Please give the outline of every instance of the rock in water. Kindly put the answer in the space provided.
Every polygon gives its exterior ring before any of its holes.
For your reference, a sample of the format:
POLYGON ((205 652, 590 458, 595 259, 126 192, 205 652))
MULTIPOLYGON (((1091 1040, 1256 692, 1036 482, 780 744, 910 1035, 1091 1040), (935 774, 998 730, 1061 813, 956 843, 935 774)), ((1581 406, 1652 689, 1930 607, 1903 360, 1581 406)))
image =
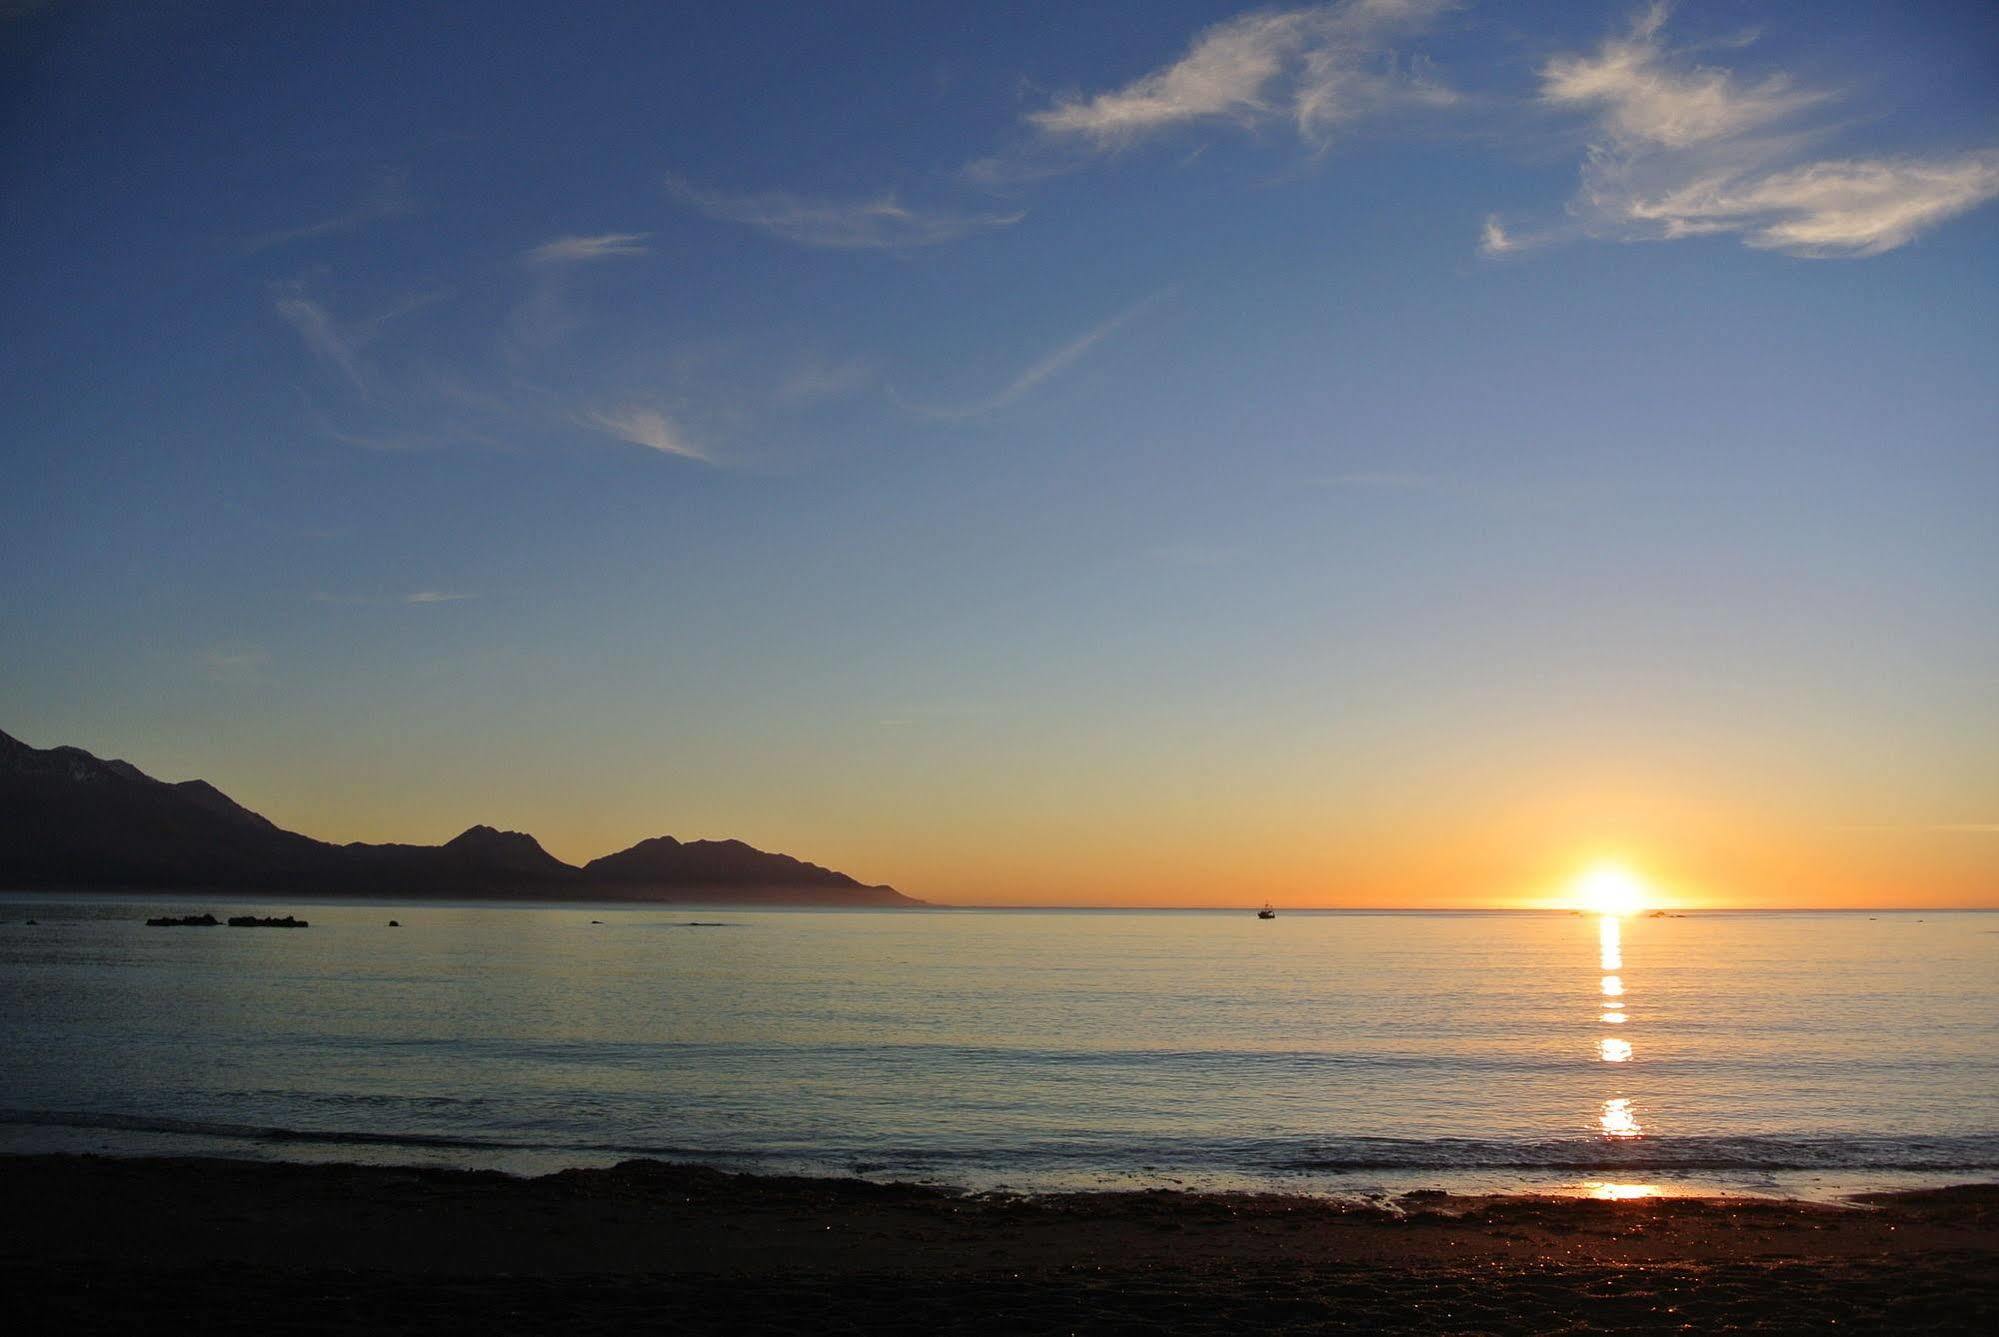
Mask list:
POLYGON ((211 914, 200 914, 181 917, 166 916, 150 918, 145 921, 148 926, 163 927, 191 926, 202 927, 217 926, 219 921, 211 914))
POLYGON ((266 927, 299 928, 310 927, 308 922, 288 915, 283 917, 269 917, 241 916, 232 917, 226 922, 233 927, 266 927))

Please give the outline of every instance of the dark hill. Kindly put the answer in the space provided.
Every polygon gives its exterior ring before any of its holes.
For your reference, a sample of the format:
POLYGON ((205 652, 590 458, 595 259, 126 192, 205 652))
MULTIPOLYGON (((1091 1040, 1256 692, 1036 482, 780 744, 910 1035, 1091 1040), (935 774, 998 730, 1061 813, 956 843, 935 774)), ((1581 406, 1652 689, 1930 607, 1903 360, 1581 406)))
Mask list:
POLYGON ((861 905, 919 905, 887 887, 868 887, 843 874, 731 840, 682 843, 662 836, 577 869, 548 854, 531 835, 476 825, 442 846, 330 844, 280 828, 202 780, 162 783, 123 761, 101 759, 73 746, 38 750, 0 732, 0 888, 55 890, 182 888, 328 895, 506 897, 553 899, 861 905))
POLYGON ((77 748, 34 749, 0 733, 0 884, 15 887, 234 885, 281 882, 318 884, 334 874, 337 862, 330 847, 264 822, 209 786, 187 787, 157 782, 126 762, 101 760, 77 748))
POLYGON ((904 903, 908 900, 887 886, 865 886, 850 876, 788 856, 760 851, 738 840, 681 842, 667 836, 645 840, 623 851, 591 861, 582 868, 581 876, 608 896, 624 896, 660 886, 700 888, 712 894, 732 893, 761 900, 817 900, 830 893, 854 904, 904 903))

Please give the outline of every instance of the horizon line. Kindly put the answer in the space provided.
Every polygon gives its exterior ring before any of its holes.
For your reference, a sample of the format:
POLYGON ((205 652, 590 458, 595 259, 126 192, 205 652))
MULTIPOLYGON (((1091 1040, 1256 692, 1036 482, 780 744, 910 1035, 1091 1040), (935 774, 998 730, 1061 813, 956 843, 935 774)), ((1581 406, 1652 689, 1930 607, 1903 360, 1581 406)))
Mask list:
MULTIPOLYGON (((1654 907, 1666 917, 1695 914, 1752 912, 1910 914, 1935 913, 1999 913, 1999 901, 1989 905, 1889 907, 1881 906, 1817 906, 1759 905, 1683 907, 1654 907)), ((1276 905, 1279 912, 1298 913, 1545 913, 1601 917, 1601 912, 1580 907, 1564 906, 1486 905, 1382 906, 1276 905)), ((1065 903, 959 903, 925 900, 922 907, 937 909, 1019 910, 1066 910, 1229 911, 1255 910, 1258 906, 1249 902, 1211 905, 1069 904, 1065 903)), ((1651 918, 1652 909, 1614 917, 1623 918, 1651 918)), ((907 907, 859 907, 899 909, 907 907)))

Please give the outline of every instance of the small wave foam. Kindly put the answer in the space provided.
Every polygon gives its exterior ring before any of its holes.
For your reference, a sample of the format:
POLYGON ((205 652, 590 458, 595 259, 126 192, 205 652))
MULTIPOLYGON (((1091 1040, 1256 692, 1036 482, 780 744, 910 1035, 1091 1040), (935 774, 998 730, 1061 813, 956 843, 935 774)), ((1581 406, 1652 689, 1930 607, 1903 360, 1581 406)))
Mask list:
POLYGON ((1328 1172, 1399 1170, 1518 1170, 1639 1172, 1855 1170, 1999 1170, 1999 1136, 1929 1137, 1715 1137, 1685 1136, 1632 1139, 1577 1138, 1534 1141, 1347 1139, 1272 1161, 1273 1169, 1328 1172))
POLYGON ((586 1158, 651 1158, 731 1164, 865 1165, 871 1170, 949 1172, 954 1169, 997 1171, 1093 1167, 1109 1170, 1186 1171, 1290 1175, 1418 1172, 1713 1173, 1922 1171, 1983 1172, 1999 1170, 1999 1134, 1946 1137, 1704 1137, 1522 1140, 1350 1138, 1305 1142, 1294 1139, 1118 1145, 1095 1139, 970 1148, 946 1146, 701 1147, 636 1140, 555 1139, 342 1128, 313 1129, 108 1112, 0 1110, 0 1125, 155 1134, 248 1143, 462 1152, 474 1159, 519 1153, 586 1158))

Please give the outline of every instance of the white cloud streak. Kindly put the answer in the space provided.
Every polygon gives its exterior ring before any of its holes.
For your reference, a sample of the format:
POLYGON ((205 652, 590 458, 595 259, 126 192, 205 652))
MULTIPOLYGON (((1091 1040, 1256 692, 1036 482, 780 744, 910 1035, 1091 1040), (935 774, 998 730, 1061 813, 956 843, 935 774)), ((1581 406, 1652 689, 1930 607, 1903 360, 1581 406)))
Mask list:
POLYGON ((1075 365, 1097 346, 1160 299, 1155 295, 1139 302, 1055 348, 1029 365, 994 396, 969 404, 956 406, 930 406, 903 401, 907 407, 925 416, 945 420, 961 420, 985 415, 1010 406, 1029 394, 1043 383, 1075 365))
POLYGON ((254 252, 294 242, 351 231, 371 223, 408 215, 416 211, 409 194, 407 173, 399 170, 383 171, 353 207, 333 216, 300 226, 268 232, 251 238, 245 243, 247 249, 254 252))
POLYGON ((1488 215, 1484 223, 1481 236, 1480 249, 1483 254, 1494 256, 1509 254, 1522 249, 1521 241, 1509 233, 1496 215, 1488 215))
POLYGON ((1619 202, 1626 217, 1636 224, 1656 226, 1667 239, 1734 232, 1750 247, 1783 251, 1804 258, 1864 257, 1882 254, 1911 242, 1922 232, 1999 196, 1999 150, 1928 159, 1857 159, 1822 161, 1765 174, 1720 172, 1697 178, 1654 196, 1633 193, 1619 202))
POLYGON ((627 405, 609 410, 590 412, 585 419, 586 425, 618 439, 666 454, 710 464, 714 462, 705 452, 687 440, 679 428, 661 410, 641 405, 627 405))
POLYGON ((896 250, 940 245, 977 233, 1015 225, 1025 217, 1024 211, 974 213, 919 209, 902 203, 893 192, 857 200, 816 199, 782 191, 735 194, 704 189, 670 176, 665 185, 678 200, 711 218, 742 224, 798 245, 822 249, 865 250, 896 250))
POLYGON ((613 258, 648 254, 650 249, 645 243, 650 233, 608 233, 595 235, 559 237, 524 252, 523 258, 533 264, 568 264, 613 258))
POLYGON ((1606 40, 1593 55, 1558 55, 1541 67, 1541 101, 1553 108, 1585 111, 1595 118, 1596 137, 1587 150, 1569 226, 1522 237, 1494 216, 1485 220, 1480 249, 1492 257, 1563 236, 1585 235, 1625 241, 1664 241, 1731 234, 1747 246, 1812 259, 1870 257, 1905 246, 1926 231, 1999 196, 1999 148, 1943 154, 1807 159, 1803 151, 1829 131, 1796 128, 1800 113, 1836 100, 1833 91, 1801 87, 1781 71, 1748 81, 1729 70, 1699 65, 1663 40, 1669 6, 1660 2, 1640 12, 1626 35, 1606 40))
POLYGON ((323 592, 315 593, 312 597, 313 602, 332 605, 356 607, 398 605, 414 606, 440 604, 471 600, 478 596, 467 593, 432 590, 420 590, 397 596, 346 595, 323 592))
POLYGON ((1606 41, 1594 56, 1562 55, 1549 60, 1541 69, 1541 99, 1550 105, 1598 111, 1604 131, 1619 145, 1628 149, 1655 147, 1674 149, 1736 138, 1826 99, 1828 93, 1796 87, 1784 73, 1774 73, 1752 84, 1744 84, 1729 70, 1691 65, 1667 52, 1659 38, 1669 8, 1656 4, 1639 15, 1628 37, 1606 41))
POLYGON ((337 371, 363 396, 370 394, 370 381, 363 368, 355 341, 343 332, 324 307, 304 296, 295 285, 283 285, 274 299, 275 310, 295 331, 310 353, 321 362, 337 371))
POLYGON ((1423 27, 1449 5, 1443 0, 1346 0, 1291 9, 1257 11, 1221 22, 1199 33, 1182 58, 1112 91, 1062 100, 1026 118, 1046 136, 1083 142, 1098 150, 1115 150, 1162 132, 1203 122, 1247 127, 1285 119, 1308 141, 1321 144, 1342 124, 1396 104, 1441 105, 1456 100, 1448 89, 1400 64, 1392 55, 1392 40, 1423 27))

